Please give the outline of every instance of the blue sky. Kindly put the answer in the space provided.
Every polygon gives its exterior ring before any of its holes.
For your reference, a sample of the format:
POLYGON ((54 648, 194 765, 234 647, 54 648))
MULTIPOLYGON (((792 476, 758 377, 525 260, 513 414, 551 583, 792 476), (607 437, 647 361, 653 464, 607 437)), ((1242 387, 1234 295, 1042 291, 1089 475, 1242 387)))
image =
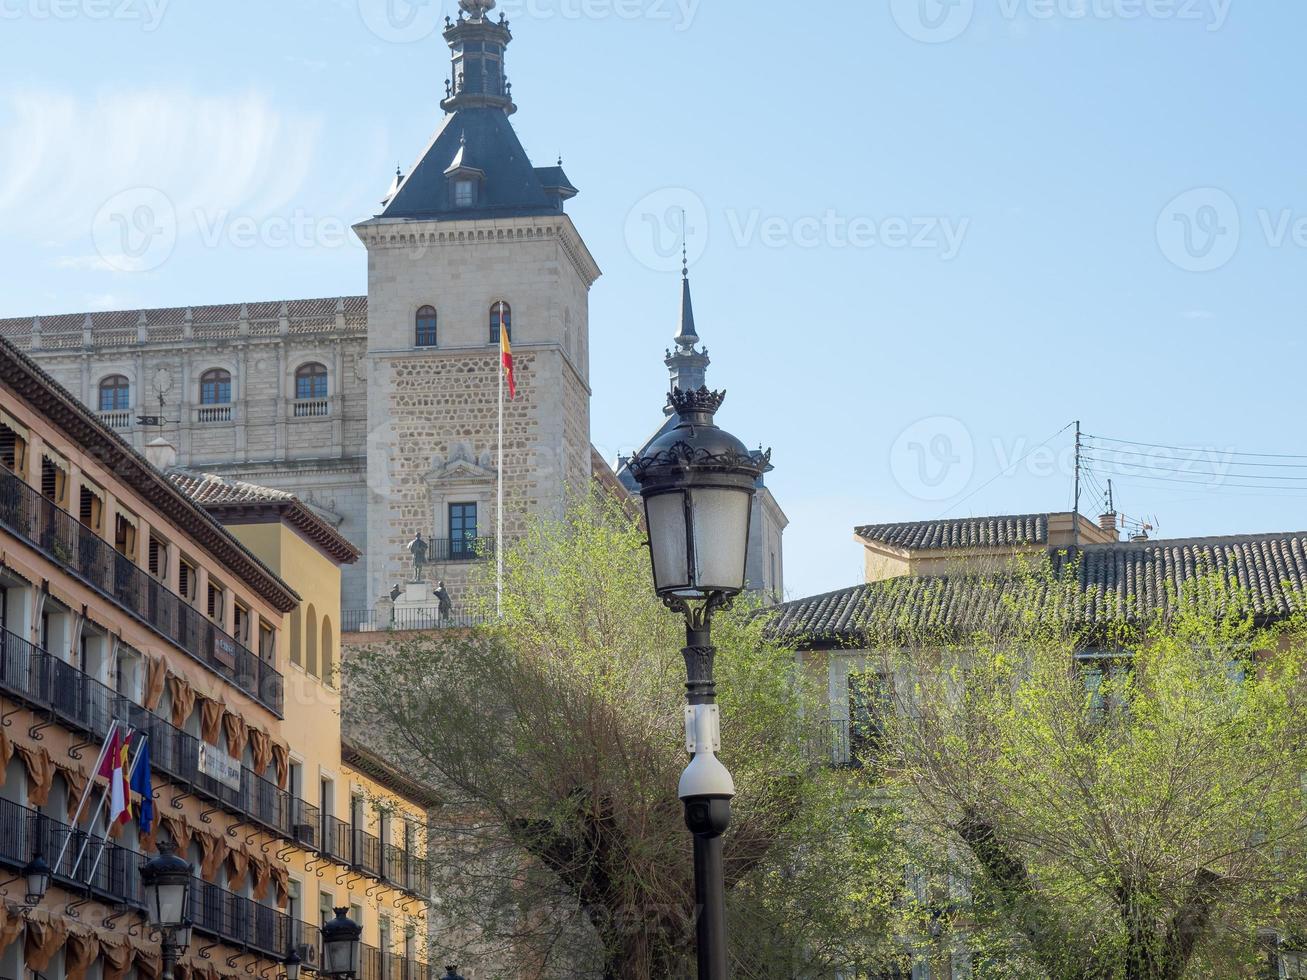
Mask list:
MULTIPOLYGON (((774 447, 773 489, 793 522, 787 535, 787 593, 797 596, 856 583, 861 567, 850 529, 859 523, 1069 507, 1071 420, 1093 435, 1180 448, 1125 458, 1126 445, 1093 440, 1097 481, 1113 476, 1119 507, 1167 537, 1307 528, 1301 415, 1307 192, 1304 187, 1301 50, 1307 6, 1246 0, 882 0, 840 5, 714 0, 514 0, 504 3, 516 37, 508 55, 520 136, 538 166, 561 156, 581 194, 568 207, 605 273, 592 293, 593 442, 609 457, 631 448, 658 424, 666 375, 660 359, 677 320, 676 215, 688 209, 698 325, 713 357, 709 380, 731 393, 720 420, 749 443, 774 447)), ((336 295, 366 291, 365 254, 344 229, 374 212, 397 163, 409 166, 439 122, 447 53, 433 23, 456 6, 391 0, 0 0, 0 315, 336 295), (121 263, 98 247, 106 205, 142 187, 163 193, 180 214, 178 238, 163 262, 121 263)))

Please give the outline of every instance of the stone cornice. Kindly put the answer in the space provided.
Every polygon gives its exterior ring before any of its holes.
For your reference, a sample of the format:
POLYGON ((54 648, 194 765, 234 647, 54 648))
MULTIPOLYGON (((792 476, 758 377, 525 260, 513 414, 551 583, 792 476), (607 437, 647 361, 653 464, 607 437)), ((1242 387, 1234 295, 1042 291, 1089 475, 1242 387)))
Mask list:
POLYGON ((602 273, 568 214, 560 214, 543 217, 524 217, 460 221, 374 218, 355 225, 353 229, 367 248, 420 248, 425 247, 471 245, 489 242, 534 242, 553 240, 559 243, 588 290, 602 273))

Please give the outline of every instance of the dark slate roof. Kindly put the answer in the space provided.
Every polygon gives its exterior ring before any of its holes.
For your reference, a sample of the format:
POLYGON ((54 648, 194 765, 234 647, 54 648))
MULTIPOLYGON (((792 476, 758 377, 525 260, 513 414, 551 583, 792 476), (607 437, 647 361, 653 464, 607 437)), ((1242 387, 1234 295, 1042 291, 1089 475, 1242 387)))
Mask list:
MULTIPOLYGON (((378 217, 432 220, 455 220, 561 214, 561 202, 547 194, 539 172, 532 166, 505 112, 499 108, 466 108, 447 115, 423 155, 378 217), (446 172, 460 155, 485 173, 476 208, 453 208, 449 196, 446 172)), ((559 167, 557 175, 566 180, 559 167)))
POLYGON ((1048 515, 1036 514, 866 525, 856 528, 855 532, 859 537, 894 547, 911 550, 997 548, 1048 543, 1048 515))
MULTIPOLYGON (((1298 593, 1307 588, 1307 532, 1297 532, 1083 546, 1078 557, 1063 549, 1050 549, 1046 554, 1055 578, 1075 574, 1066 580, 1069 592, 1057 595, 1045 583, 1035 600, 1074 626, 1087 628, 1140 619, 1167 606, 1169 597, 1200 575, 1219 574, 1246 591, 1255 613, 1269 619, 1281 618, 1298 608, 1298 593)), ((907 637, 931 630, 961 635, 991 625, 1004 617, 1004 599, 1042 579, 1008 574, 902 578, 861 585, 776 606, 767 632, 782 642, 809 647, 858 646, 867 641, 869 630, 890 629, 907 637)))

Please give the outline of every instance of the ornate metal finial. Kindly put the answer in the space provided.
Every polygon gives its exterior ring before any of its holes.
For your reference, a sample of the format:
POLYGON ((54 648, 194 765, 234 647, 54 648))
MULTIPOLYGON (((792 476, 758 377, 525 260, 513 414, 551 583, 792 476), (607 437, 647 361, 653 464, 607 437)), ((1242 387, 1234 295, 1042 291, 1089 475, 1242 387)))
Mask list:
POLYGON ((688 251, 687 220, 686 211, 682 208, 682 227, 683 279, 688 279, 688 251))
POLYGON ((705 386, 695 390, 685 391, 676 386, 669 394, 669 403, 678 415, 695 414, 705 414, 710 417, 718 411, 724 401, 726 395, 726 391, 712 391, 705 386))
POLYGON ((459 0, 459 5, 461 10, 466 12, 475 20, 483 20, 488 12, 496 6, 496 0, 459 0))

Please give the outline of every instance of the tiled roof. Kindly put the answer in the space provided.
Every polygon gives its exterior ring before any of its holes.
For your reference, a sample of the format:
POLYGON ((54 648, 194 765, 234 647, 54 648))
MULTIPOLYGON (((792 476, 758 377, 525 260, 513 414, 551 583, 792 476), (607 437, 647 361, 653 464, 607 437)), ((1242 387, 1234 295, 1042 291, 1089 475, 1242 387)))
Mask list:
POLYGON ((250 515, 272 514, 290 524, 337 562, 343 564, 353 563, 360 555, 359 550, 296 496, 288 492, 216 475, 174 467, 165 473, 169 481, 185 496, 220 520, 238 522, 250 519, 250 515))
POLYGON ((295 501, 294 494, 212 474, 175 468, 167 471, 168 479, 196 503, 202 506, 279 503, 295 501))
POLYGON ((856 528, 855 533, 861 538, 899 548, 915 550, 946 549, 995 548, 1048 543, 1048 514, 1019 515, 867 525, 856 528))
MULTIPOLYGON (((1170 596, 1201 575, 1219 574, 1245 591, 1256 614, 1274 620, 1295 610, 1299 591, 1307 588, 1307 532, 1298 532, 1083 546, 1077 558, 1064 549, 1046 552, 1053 572, 1060 577, 1075 571, 1065 594, 1046 588, 1034 600, 1059 617, 1070 617, 1074 626, 1090 627, 1139 618, 1166 606, 1170 596)), ((1009 574, 898 578, 859 586, 778 605, 767 631, 778 640, 801 646, 858 646, 866 640, 869 630, 894 632, 908 637, 932 630, 956 634, 978 630, 1001 619, 1005 613, 1003 598, 1027 587, 1027 578, 1009 574)))

